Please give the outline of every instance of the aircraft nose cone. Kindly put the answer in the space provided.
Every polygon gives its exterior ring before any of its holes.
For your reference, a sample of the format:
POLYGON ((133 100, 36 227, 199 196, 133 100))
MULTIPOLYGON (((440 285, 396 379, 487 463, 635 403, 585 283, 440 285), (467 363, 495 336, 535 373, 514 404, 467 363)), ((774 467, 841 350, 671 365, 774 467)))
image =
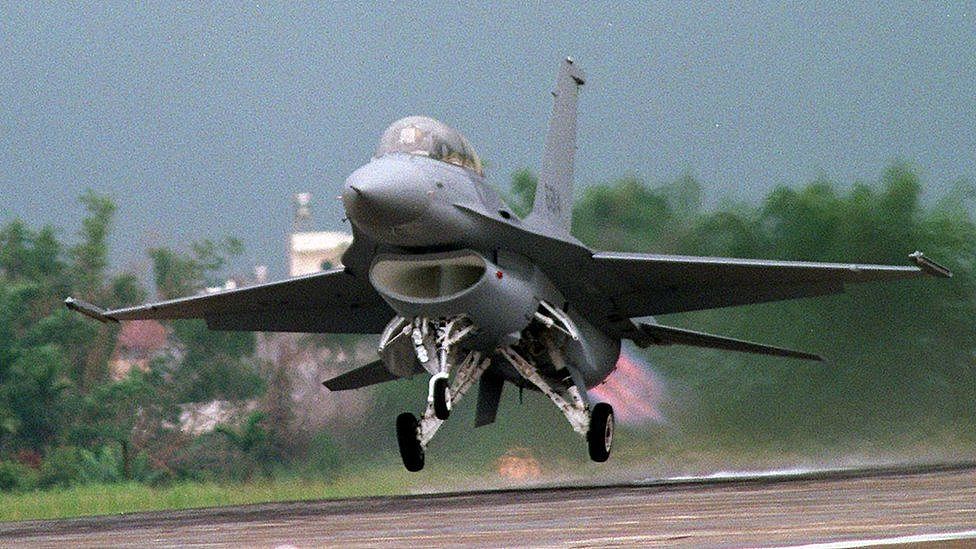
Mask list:
POLYGON ((342 199, 348 216, 358 223, 376 227, 389 227, 405 224, 421 216, 427 208, 429 200, 421 172, 408 162, 389 162, 379 159, 355 171, 347 180, 342 195, 342 199))

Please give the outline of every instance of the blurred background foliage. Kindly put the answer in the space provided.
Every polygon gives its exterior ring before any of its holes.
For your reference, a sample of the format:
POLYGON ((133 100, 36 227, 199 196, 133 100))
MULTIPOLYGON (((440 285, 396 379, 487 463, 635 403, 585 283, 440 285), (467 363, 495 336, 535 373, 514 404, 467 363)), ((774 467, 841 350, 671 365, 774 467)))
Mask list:
MULTIPOLYGON (((971 215, 975 187, 962 181, 942 196, 925 196, 917 171, 901 164, 891 166, 876 183, 841 184, 826 180, 777 188, 758 203, 724 202, 706 208, 703 185, 689 175, 655 186, 632 176, 584 188, 574 210, 573 233, 589 246, 608 250, 822 261, 906 264, 908 253, 918 249, 952 269, 954 278, 854 286, 845 295, 675 315, 661 322, 822 353, 830 362, 821 364, 677 347, 641 351, 666 382, 665 422, 623 430, 623 437, 637 460, 706 450, 724 456, 760 450, 775 455, 826 455, 863 447, 917 459, 919 446, 963 454, 976 448, 976 292, 976 226, 971 215)), ((349 461, 396 463, 391 421, 399 411, 421 407, 426 382, 418 378, 376 387, 372 405, 351 432, 290 432, 281 374, 257 358, 255 334, 208 331, 203 321, 172 322, 173 349, 145 371, 114 381, 107 370, 119 330, 67 312, 62 302, 68 294, 109 307, 193 294, 222 281, 227 258, 242 253, 241 240, 200 241, 183 250, 151 248, 152 285, 145 285, 139 273, 115 272, 108 267, 106 242, 115 208, 112 198, 87 191, 79 202, 88 214, 76 236, 67 239, 56 227, 33 227, 17 219, 0 226, 0 491, 19 491, 92 482, 165 482, 181 479, 243 481, 283 474, 335 478, 349 461), (216 400, 258 402, 243 420, 196 437, 178 430, 181 403, 216 400)), ((508 390, 496 425, 469 433, 473 406, 462 406, 458 420, 448 423, 432 448, 439 461, 488 468, 505 449, 520 444, 555 459, 582 461, 583 449, 557 411, 536 394, 526 394, 524 405, 508 390)), ((505 194, 514 212, 524 215, 531 207, 536 181, 531 171, 516 172, 505 194)), ((309 339, 305 343, 351 348, 357 339, 347 337, 309 339)))
POLYGON ((574 230, 581 240, 596 248, 630 251, 821 261, 905 264, 907 254, 918 248, 948 265, 956 275, 949 281, 931 280, 850 286, 846 295, 676 315, 663 321, 724 334, 815 351, 829 358, 821 364, 694 349, 649 350, 647 354, 671 381, 690 390, 694 404, 675 413, 693 414, 695 419, 676 417, 681 426, 718 439, 724 445, 768 445, 799 450, 820 445, 851 444, 867 440, 894 447, 904 440, 899 433, 951 432, 971 440, 976 410, 976 329, 976 290, 972 273, 976 260, 976 231, 969 210, 972 188, 960 182, 948 196, 924 198, 918 175, 906 165, 889 167, 878 185, 856 183, 846 188, 822 179, 797 188, 778 187, 758 205, 730 204, 705 211, 700 186, 690 176, 653 190, 633 179, 587 189, 574 212, 574 230))

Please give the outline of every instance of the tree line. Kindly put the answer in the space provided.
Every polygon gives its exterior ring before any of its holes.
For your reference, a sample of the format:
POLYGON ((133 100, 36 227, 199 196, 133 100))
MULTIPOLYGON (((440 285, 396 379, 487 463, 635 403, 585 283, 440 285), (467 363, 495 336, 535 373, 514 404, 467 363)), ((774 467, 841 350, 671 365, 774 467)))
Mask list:
MULTIPOLYGON (((904 264, 916 247, 953 270, 955 277, 852 287, 846 295, 676 315, 669 323, 819 352, 829 357, 826 365, 675 347, 643 351, 673 389, 664 438, 674 445, 707 443, 730 449, 757 445, 785 451, 868 441, 894 449, 908 441, 947 436, 966 449, 976 444, 976 286, 976 229, 971 212, 974 187, 960 182, 937 196, 925 196, 917 171, 895 164, 875 183, 841 184, 823 179, 801 185, 776 187, 758 202, 728 202, 705 208, 703 186, 690 175, 656 186, 634 177, 584 187, 574 208, 573 233, 590 247, 609 250, 802 260, 904 264)), ((16 218, 0 226, 0 490, 23 490, 90 482, 138 481, 155 482, 183 479, 245 480, 283 468, 335 475, 346 442, 327 432, 297 435, 282 428, 281 413, 266 396, 280 397, 280 372, 257 358, 255 334, 208 331, 202 321, 171 322, 171 346, 144 371, 133 371, 123 380, 113 380, 108 369, 120 327, 91 321, 64 309, 62 299, 70 294, 109 308, 192 294, 221 280, 229 259, 242 252, 239 239, 201 240, 182 250, 161 247, 147 250, 153 266, 151 291, 136 274, 109 269, 107 239, 116 209, 110 197, 88 191, 79 198, 86 215, 76 236, 68 239, 52 226, 33 227, 16 218), (215 400, 258 402, 257 408, 240 422, 197 437, 179 431, 180 403, 215 400)), ((416 397, 415 382, 379 388, 376 410, 362 419, 364 425, 385 425, 402 397, 416 397)), ((536 179, 528 170, 515 173, 506 194, 512 209, 523 216, 530 208, 536 179)), ((518 414, 522 430, 536 427, 529 414, 518 414)), ((502 411, 498 429, 513 426, 502 411)))

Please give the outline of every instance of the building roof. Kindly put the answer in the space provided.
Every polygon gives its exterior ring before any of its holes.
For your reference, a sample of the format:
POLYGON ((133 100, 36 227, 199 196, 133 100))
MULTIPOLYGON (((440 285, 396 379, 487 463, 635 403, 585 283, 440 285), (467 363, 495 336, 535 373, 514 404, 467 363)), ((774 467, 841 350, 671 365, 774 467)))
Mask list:
POLYGON ((117 339, 117 345, 119 349, 148 352, 156 351, 164 347, 167 341, 167 330, 162 324, 154 320, 136 320, 122 323, 122 327, 117 339))
POLYGON ((347 233, 334 231, 323 231, 319 232, 302 232, 292 233, 291 238, 291 251, 298 252, 328 250, 336 248, 340 246, 347 245, 352 242, 352 235, 347 233))

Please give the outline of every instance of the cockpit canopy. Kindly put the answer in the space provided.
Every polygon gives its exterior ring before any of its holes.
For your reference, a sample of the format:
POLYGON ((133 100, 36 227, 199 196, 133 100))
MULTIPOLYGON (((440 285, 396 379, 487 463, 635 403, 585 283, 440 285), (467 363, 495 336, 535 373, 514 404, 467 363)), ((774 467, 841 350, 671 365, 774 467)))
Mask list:
POLYGON ((411 116, 396 121, 384 131, 374 157, 377 158, 392 153, 405 153, 425 156, 463 167, 483 176, 482 164, 470 144, 459 132, 440 122, 431 118, 422 116, 411 116))

